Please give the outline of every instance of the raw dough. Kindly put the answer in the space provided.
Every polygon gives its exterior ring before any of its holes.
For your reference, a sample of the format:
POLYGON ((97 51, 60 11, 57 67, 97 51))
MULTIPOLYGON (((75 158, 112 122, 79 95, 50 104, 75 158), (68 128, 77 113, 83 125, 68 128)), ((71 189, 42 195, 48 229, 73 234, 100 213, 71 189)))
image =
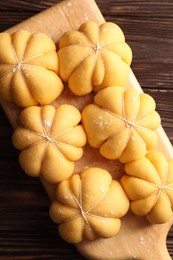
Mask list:
POLYGON ((127 175, 123 176, 121 180, 121 183, 128 196, 131 201, 131 208, 134 213, 140 216, 146 216, 148 220, 152 223, 159 224, 167 222, 172 216, 173 198, 173 159, 167 161, 164 155, 160 152, 152 151, 145 157, 139 160, 126 164, 125 169, 127 175))
POLYGON ((82 113, 82 121, 87 134, 88 140, 90 145, 97 148, 100 148, 100 153, 105 157, 109 159, 118 159, 123 163, 135 160, 143 157, 146 153, 146 151, 154 148, 158 139, 156 132, 154 131, 160 124, 160 116, 155 110, 155 102, 152 97, 147 94, 140 94, 134 90, 125 90, 121 87, 108 87, 98 92, 94 99, 94 104, 90 104, 85 107, 82 113))
POLYGON ((81 121, 81 114, 76 108, 70 105, 62 105, 56 108, 52 106, 45 106, 41 107, 37 106, 33 106, 25 109, 21 112, 20 117, 21 126, 16 129, 13 135, 13 144, 17 149, 22 150, 19 156, 20 165, 24 169, 26 173, 32 176, 38 176, 42 175, 48 182, 55 183, 65 180, 73 173, 74 167, 74 161, 80 159, 83 154, 83 150, 82 148, 86 142, 86 136, 82 126, 77 124, 81 121))
POLYGON ((121 223, 120 218, 125 215, 129 208, 129 201, 119 182, 112 179, 111 175, 107 171, 100 168, 88 168, 81 173, 81 175, 74 175, 69 179, 59 184, 56 191, 56 198, 50 208, 50 215, 53 221, 59 224, 59 232, 63 239, 70 243, 80 243, 83 239, 92 240, 100 237, 103 238, 107 238, 115 235, 119 231, 121 223))
POLYGON ((64 87, 61 80, 58 76, 58 57, 56 51, 56 47, 53 41, 47 35, 42 33, 32 34, 27 31, 22 30, 17 32, 16 32, 11 35, 7 33, 0 33, 0 98, 6 101, 15 102, 18 106, 25 107, 40 104, 49 104, 59 96, 64 87))
POLYGON ((89 93, 94 89, 96 91, 111 85, 119 85, 123 86, 126 82, 128 78, 130 70, 130 66, 132 59, 132 53, 130 47, 125 42, 125 38, 123 32, 116 24, 108 22, 103 24, 99 27, 96 23, 90 21, 83 24, 79 29, 79 31, 70 31, 65 33, 59 41, 59 51, 58 51, 60 70, 60 76, 64 81, 68 81, 69 87, 74 94, 81 96, 89 93))

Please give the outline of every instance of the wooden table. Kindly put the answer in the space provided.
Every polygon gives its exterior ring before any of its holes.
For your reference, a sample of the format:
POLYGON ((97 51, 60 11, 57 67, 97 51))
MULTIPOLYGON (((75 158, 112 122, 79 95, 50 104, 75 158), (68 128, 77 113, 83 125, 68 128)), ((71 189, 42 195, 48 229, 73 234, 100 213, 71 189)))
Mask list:
MULTIPOLYGON (((12 146, 11 141, 12 129, 1 108, 0 110, 0 260, 14 259, 18 260, 22 259, 44 259, 48 260, 75 259, 75 260, 84 259, 77 252, 73 246, 66 243, 58 236, 56 226, 51 221, 48 215, 49 205, 49 200, 38 179, 33 179, 24 174, 18 163, 18 153, 12 146)), ((157 105, 157 110, 160 114, 162 118, 162 124, 170 139, 173 143, 173 0, 164 1, 138 0, 134 1, 120 0, 96 0, 97 3, 107 21, 113 21, 120 25, 126 36, 127 41, 133 49, 133 59, 132 68, 140 83, 144 90, 155 98, 157 105)), ((6 0, 0 2, 0 32, 51 6, 59 2, 58 0, 29 0, 25 1, 15 0, 6 0)), ((168 249, 173 258, 173 227, 169 234, 167 241, 168 249)))

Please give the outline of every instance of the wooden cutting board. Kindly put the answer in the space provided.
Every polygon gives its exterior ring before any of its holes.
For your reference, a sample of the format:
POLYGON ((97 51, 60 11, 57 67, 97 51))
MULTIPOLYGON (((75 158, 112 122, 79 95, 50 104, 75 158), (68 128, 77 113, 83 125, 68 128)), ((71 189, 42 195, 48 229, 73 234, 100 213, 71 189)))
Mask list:
MULTIPOLYGON (((151 225, 143 218, 138 217, 130 212, 122 219, 122 227, 120 233, 114 237, 109 239, 101 239, 91 242, 84 241, 76 246, 82 255, 90 259, 112 259, 116 260, 125 259, 149 259, 166 260, 171 259, 166 248, 166 237, 173 220, 172 218, 168 223, 161 225, 151 225)), ((23 22, 8 30, 11 33, 18 30, 23 29, 29 30, 31 32, 43 32, 48 34, 56 43, 64 32, 70 29, 77 29, 84 22, 91 19, 99 24, 105 22, 97 6, 93 0, 72 0, 70 1, 65 1, 23 22)), ((111 161, 103 158, 96 149, 93 149, 87 146, 84 151, 84 156, 76 164, 75 173, 77 173, 87 166, 97 166, 109 170, 113 177, 117 179, 123 174, 123 165, 116 161, 111 161)), ((54 103, 55 106, 65 103, 74 105, 81 110, 87 104, 93 101, 93 93, 84 97, 77 97, 70 92, 66 87, 64 91, 61 95, 54 103)), ((169 158, 173 157, 173 149, 163 129, 161 127, 158 129, 159 141, 158 149, 160 150, 169 158)), ((10 122, 14 128, 17 126, 19 109, 13 105, 5 102, 0 102, 10 122)), ((128 88, 135 88, 140 92, 142 91, 132 71, 126 86, 128 88)), ((54 195, 54 186, 47 183, 42 179, 43 184, 50 198, 53 199, 54 195)))

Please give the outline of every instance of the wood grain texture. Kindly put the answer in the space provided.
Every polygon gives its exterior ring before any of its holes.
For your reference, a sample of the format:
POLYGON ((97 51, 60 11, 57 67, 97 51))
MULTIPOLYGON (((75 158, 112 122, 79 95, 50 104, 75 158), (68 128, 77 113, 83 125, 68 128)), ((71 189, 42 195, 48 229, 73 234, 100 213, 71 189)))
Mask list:
MULTIPOLYGON (((32 179, 23 174, 17 162, 18 153, 12 148, 11 141, 12 130, 2 111, 0 112, 0 138, 1 142, 0 149, 0 209, 1 213, 0 218, 1 225, 0 226, 0 259, 83 259, 74 249, 73 247, 63 242, 57 235, 56 228, 49 219, 48 214, 49 202, 38 180, 32 179)), ((173 54, 172 50, 173 36, 172 28, 173 22, 171 18, 173 5, 172 1, 135 1, 129 4, 128 1, 97 1, 103 14, 107 20, 115 21, 121 26, 125 33, 127 39, 133 50, 134 56, 132 67, 139 81, 144 88, 145 92, 149 93, 156 99, 158 111, 162 117, 162 123, 170 139, 173 140, 173 122, 172 117, 173 103, 173 90, 172 86, 173 80, 173 54)), ((55 1, 26 1, 24 2, 11 0, 0 3, 0 21, 1 31, 42 10, 55 3, 55 1)), ((172 253, 172 235, 171 231, 168 240, 168 247, 172 253)))

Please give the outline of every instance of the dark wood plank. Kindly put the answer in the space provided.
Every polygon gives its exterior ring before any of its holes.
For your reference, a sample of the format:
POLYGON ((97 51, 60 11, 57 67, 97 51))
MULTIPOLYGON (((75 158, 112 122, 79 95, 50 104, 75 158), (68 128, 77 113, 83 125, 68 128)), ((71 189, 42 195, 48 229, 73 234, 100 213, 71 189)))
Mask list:
MULTIPOLYGON (((75 260, 84 259, 77 252, 72 245, 67 244, 58 236, 56 227, 50 220, 48 215, 49 201, 38 179, 27 177, 20 168, 18 162, 18 153, 12 146, 11 141, 12 129, 5 116, 1 108, 0 110, 0 260, 12 259, 21 260, 25 259, 29 260, 34 259, 77 259, 75 260)), ((132 67, 140 83, 144 90, 155 98, 157 105, 157 110, 160 114, 162 118, 162 124, 173 144, 173 38, 173 1, 169 0, 165 1, 139 0, 130 1, 126 0, 96 0, 107 21, 113 21, 120 25, 125 33, 128 42, 132 48, 134 57, 132 67)), ((0 1, 0 32, 43 10, 58 2, 58 0, 29 0, 25 1, 15 0, 0 1)), ((173 258, 173 227, 169 233, 167 241, 168 249, 173 258)))

